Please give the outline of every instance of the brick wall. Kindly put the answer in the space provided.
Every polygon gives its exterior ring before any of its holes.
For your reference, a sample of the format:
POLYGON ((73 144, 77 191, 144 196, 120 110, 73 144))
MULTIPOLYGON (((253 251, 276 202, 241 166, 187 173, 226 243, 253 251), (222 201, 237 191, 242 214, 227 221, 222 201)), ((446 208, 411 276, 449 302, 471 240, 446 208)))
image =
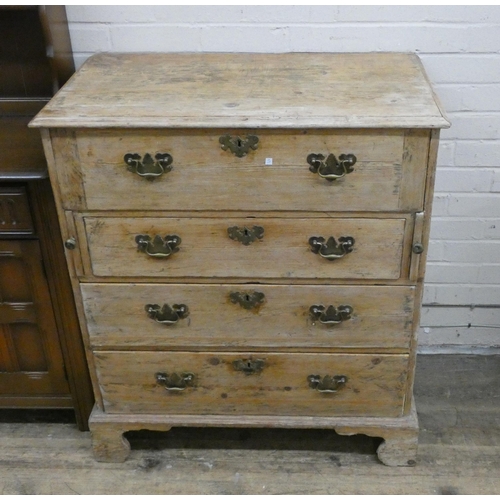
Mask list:
POLYGON ((492 352, 500 348, 500 6, 213 6, 68 6, 67 11, 77 67, 94 52, 189 51, 264 52, 318 51, 335 52, 405 51, 418 53, 452 123, 452 128, 443 132, 439 155, 428 269, 424 298, 420 347, 421 352, 492 352))

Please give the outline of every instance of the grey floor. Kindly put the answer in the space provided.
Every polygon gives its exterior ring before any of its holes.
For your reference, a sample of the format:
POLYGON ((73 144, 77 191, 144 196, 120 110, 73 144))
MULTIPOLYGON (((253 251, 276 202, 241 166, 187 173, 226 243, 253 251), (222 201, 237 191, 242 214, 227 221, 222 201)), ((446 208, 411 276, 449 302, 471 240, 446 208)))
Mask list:
POLYGON ((124 464, 105 464, 96 462, 92 456, 89 433, 78 432, 70 412, 23 412, 0 409, 0 491, 4 494, 353 494, 500 494, 500 356, 425 355, 418 358, 415 391, 420 428, 418 463, 415 467, 395 468, 381 465, 374 454, 379 440, 365 436, 337 436, 333 431, 266 429, 174 429, 167 433, 141 432, 129 434, 133 452, 124 464))

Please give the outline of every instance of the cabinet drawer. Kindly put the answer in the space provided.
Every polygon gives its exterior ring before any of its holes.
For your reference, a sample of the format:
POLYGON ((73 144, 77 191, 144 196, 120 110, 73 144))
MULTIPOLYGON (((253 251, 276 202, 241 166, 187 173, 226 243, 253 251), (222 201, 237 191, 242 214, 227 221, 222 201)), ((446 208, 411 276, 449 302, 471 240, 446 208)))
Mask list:
POLYGON ((262 348, 274 349, 287 348, 378 348, 409 349, 412 330, 414 287, 256 285, 81 284, 81 288, 92 347, 133 347, 144 346, 168 348, 172 347, 183 348, 262 348), (311 306, 324 306, 325 310, 319 314, 320 307, 311 311, 311 306), (175 305, 187 306, 181 309, 175 305))
POLYGON ((401 415, 408 367, 408 357, 403 355, 375 355, 243 353, 133 352, 105 352, 94 354, 100 387, 102 391, 105 411, 112 413, 224 414, 245 415, 298 415, 319 416, 351 415, 396 417, 401 415), (338 392, 319 392, 334 389, 338 392))
POLYGON ((244 131, 211 130, 77 131, 74 142, 63 138, 57 150, 57 160, 61 165, 60 184, 67 192, 63 201, 66 209, 111 210, 282 210, 307 211, 413 211, 422 209, 428 133, 390 130, 313 130, 291 131, 250 130, 244 131), (310 171, 310 154, 323 155, 325 165, 319 170, 324 174, 343 155, 353 154, 356 158, 352 173, 331 182, 310 171), (259 136, 258 148, 241 157, 221 148, 220 138, 229 134, 233 137, 259 136), (150 181, 138 174, 153 172, 157 177, 150 181), (167 161, 157 161, 156 154, 172 157, 167 161), (130 165, 125 162, 125 155, 137 155, 135 161, 128 157, 130 165), (84 179, 81 187, 76 179, 84 179))
POLYGON ((26 191, 24 187, 6 187, 0 187, 0 235, 31 234, 34 232, 33 222, 31 217, 30 208, 26 191))
POLYGON ((289 219, 267 218, 263 219, 169 218, 85 217, 84 221, 92 269, 95 276, 162 277, 167 278, 190 277, 212 277, 263 278, 399 279, 401 272, 406 219, 346 218, 329 218, 289 219), (341 257, 331 260, 322 256, 334 251, 341 257), (311 238, 323 238, 324 242, 319 249, 319 240, 313 245, 311 238), (170 253, 167 257, 158 257, 170 253))

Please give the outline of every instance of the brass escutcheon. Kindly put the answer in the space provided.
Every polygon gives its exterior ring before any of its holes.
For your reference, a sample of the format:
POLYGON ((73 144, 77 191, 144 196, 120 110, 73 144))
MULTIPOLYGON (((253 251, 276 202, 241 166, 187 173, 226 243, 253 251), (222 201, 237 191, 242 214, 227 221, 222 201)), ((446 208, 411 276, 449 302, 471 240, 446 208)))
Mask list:
POLYGON ((234 361, 233 361, 232 365, 235 370, 244 372, 247 376, 248 375, 259 373, 262 371, 265 365, 265 361, 261 359, 254 359, 256 360, 248 359, 239 359, 234 361))
POLYGON ((353 172, 353 167, 357 160, 353 154, 341 154, 338 159, 333 154, 329 154, 327 158, 322 154, 313 153, 308 155, 306 161, 310 165, 309 170, 313 173, 317 173, 322 178, 330 182, 342 178, 347 174, 353 172))
POLYGON ((243 245, 247 246, 253 242, 262 239, 264 234, 264 228, 260 226, 254 226, 250 228, 246 227, 231 226, 226 230, 230 239, 241 242, 243 245))
POLYGON ((250 150, 256 150, 258 145, 259 140, 257 136, 249 135, 244 138, 237 136, 224 135, 219 138, 219 142, 221 145, 221 149, 225 151, 229 150, 236 156, 240 158, 246 156, 250 150))
POLYGON ((244 308, 248 310, 258 307, 264 303, 265 297, 264 293, 256 291, 250 292, 232 292, 228 295, 232 303, 237 304, 244 308))

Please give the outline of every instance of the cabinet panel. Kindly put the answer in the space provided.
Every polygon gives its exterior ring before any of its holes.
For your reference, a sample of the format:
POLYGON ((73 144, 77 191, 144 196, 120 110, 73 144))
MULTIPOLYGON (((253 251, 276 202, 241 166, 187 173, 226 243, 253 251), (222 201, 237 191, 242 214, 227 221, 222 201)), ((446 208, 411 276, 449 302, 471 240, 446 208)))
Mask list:
POLYGON ((67 394, 69 389, 64 373, 62 356, 47 283, 44 275, 39 245, 37 241, 10 241, 2 240, 0 244, 0 332, 0 341, 2 348, 0 352, 0 393, 4 396, 8 395, 45 394, 67 394))

